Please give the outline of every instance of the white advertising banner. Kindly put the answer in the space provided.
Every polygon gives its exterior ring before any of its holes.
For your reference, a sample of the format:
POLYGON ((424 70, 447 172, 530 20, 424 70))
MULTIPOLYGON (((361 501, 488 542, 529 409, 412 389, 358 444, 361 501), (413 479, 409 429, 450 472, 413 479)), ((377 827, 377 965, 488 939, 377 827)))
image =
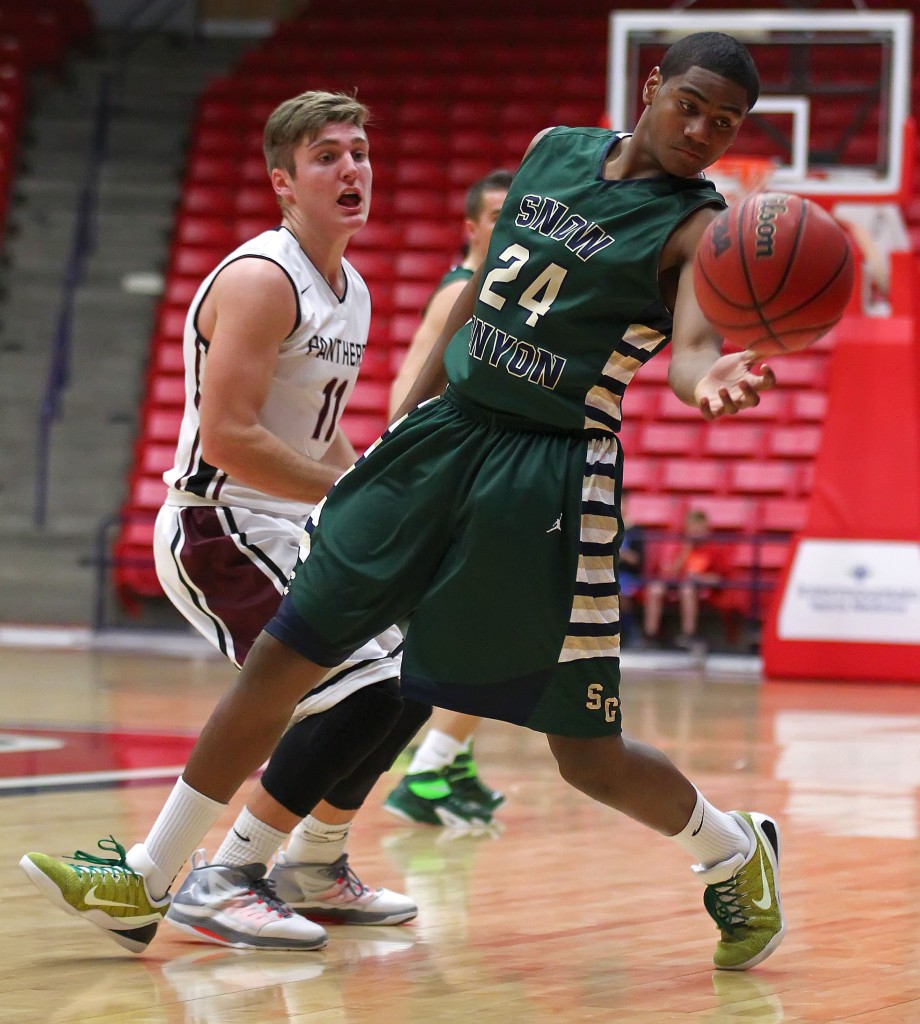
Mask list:
POLYGON ((799 542, 778 616, 777 631, 779 639, 908 644, 920 644, 920 544, 908 542, 856 540, 825 540, 807 539, 799 542))

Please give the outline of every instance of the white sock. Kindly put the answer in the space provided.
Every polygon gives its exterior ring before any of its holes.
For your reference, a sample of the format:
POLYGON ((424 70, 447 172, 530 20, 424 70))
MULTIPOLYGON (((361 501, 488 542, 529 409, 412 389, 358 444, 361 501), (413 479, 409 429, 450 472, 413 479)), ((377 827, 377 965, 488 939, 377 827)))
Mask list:
POLYGON ((320 864, 333 864, 344 852, 352 822, 334 825, 327 824, 308 814, 292 833, 285 852, 286 860, 297 863, 320 864))
POLYGON ((696 805, 685 828, 672 838, 704 868, 711 867, 741 853, 747 856, 751 848, 750 839, 736 818, 712 806, 697 789, 697 800, 696 805))
POLYGON ((438 771, 450 765, 465 745, 465 741, 460 741, 447 734, 432 728, 428 732, 415 754, 407 772, 413 774, 428 771, 438 771))
POLYGON ((128 865, 143 874, 151 897, 155 899, 162 898, 188 858, 195 850, 227 806, 207 797, 188 786, 180 776, 144 842, 130 851, 127 858, 128 865))
POLYGON ((249 811, 248 807, 244 807, 214 856, 212 863, 230 866, 242 866, 252 864, 268 865, 276 850, 284 840, 287 834, 272 827, 260 820, 249 811))

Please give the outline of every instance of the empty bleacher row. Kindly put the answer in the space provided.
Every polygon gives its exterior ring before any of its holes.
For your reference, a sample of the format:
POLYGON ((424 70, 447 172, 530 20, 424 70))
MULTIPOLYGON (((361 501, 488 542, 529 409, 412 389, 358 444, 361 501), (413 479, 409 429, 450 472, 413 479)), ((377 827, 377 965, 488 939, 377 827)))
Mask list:
MULTIPOLYGON (((374 116, 369 128, 375 179, 370 223, 353 238, 347 255, 369 282, 374 312, 362 375, 342 422, 358 449, 373 441, 385 426, 388 387, 434 285, 460 251, 464 191, 474 179, 499 166, 515 167, 534 133, 552 123, 596 124, 602 117, 606 69, 606 9, 587 10, 557 20, 535 8, 528 17, 503 18, 473 7, 466 18, 448 23, 423 15, 413 21, 411 47, 402 21, 385 16, 352 16, 344 33, 340 16, 314 14, 281 25, 273 36, 244 56, 234 74, 214 81, 202 96, 191 134, 183 190, 151 352, 141 424, 116 553, 118 590, 127 599, 160 593, 150 563, 150 524, 165 492, 160 475, 171 462, 183 401, 181 338, 186 309, 203 276, 235 245, 279 220, 260 151, 264 120, 279 101, 306 88, 357 89, 374 116), (521 59, 530 44, 539 51, 539 60, 521 59)), ((802 354, 783 358, 775 367, 782 386, 741 418, 708 425, 668 389, 666 356, 645 365, 625 396, 623 440, 634 518, 651 529, 678 531, 688 506, 704 508, 715 531, 761 538, 732 546, 731 560, 741 577, 756 572, 769 583, 783 565, 790 535, 804 525, 814 457, 820 442, 831 343, 825 342, 802 354)), ((854 135, 847 156, 859 159, 864 141, 854 135)), ((747 141, 746 152, 757 152, 756 132, 747 141)), ((836 130, 831 116, 821 130, 836 130)), ((767 65, 765 78, 782 72, 767 65)))
POLYGON ((38 73, 57 74, 62 68, 69 50, 74 47, 85 47, 93 32, 92 16, 84 0, 37 0, 37 2, 12 8, 9 4, 0 6, 0 245, 6 230, 13 178, 15 174, 26 107, 29 75, 38 73))

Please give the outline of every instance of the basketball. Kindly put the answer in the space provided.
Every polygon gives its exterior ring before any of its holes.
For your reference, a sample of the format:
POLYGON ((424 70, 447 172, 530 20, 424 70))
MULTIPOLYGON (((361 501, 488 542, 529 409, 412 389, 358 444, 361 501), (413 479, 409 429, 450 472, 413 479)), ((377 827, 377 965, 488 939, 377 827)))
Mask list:
POLYGON ((848 238, 842 227, 815 203, 799 196, 778 192, 755 193, 720 213, 703 232, 693 266, 696 297, 705 316, 720 334, 762 358, 803 349, 818 340, 841 319, 854 285, 854 263, 848 238))

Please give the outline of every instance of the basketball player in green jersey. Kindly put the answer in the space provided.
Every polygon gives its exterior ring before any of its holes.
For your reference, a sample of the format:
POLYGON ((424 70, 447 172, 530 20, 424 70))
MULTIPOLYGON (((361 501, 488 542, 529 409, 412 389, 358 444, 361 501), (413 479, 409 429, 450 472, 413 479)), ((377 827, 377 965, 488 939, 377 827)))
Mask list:
MULTIPOLYGON (((411 617, 404 648, 402 685, 409 696, 471 714, 501 719, 545 732, 562 776, 578 790, 674 839, 692 859, 704 889, 704 904, 721 931, 714 958, 717 968, 744 971, 775 951, 785 931, 778 890, 777 825, 763 813, 718 811, 660 751, 623 735, 619 694, 617 548, 623 458, 617 436, 624 391, 634 371, 671 341, 669 384, 707 420, 750 408, 776 379, 747 352, 721 356, 721 341, 701 314, 692 289, 692 261, 701 233, 724 203, 700 173, 727 150, 760 91, 757 73, 744 46, 721 33, 698 33, 676 42, 643 84, 644 110, 632 136, 599 129, 551 128, 533 141, 515 178, 495 228, 487 259, 467 284, 404 407, 421 404, 394 425, 338 482, 307 523, 306 555, 281 606, 253 647, 233 688, 213 712, 185 768, 181 805, 185 858, 242 782, 270 754, 298 699, 349 652, 391 623, 411 617)), ((148 882, 155 891, 173 867, 149 859, 149 866, 113 866, 105 898, 148 912, 148 882)), ((76 877, 57 887, 75 911, 90 883, 76 877)))
MULTIPOLYGON (((421 742, 414 754, 405 775, 385 799, 384 808, 399 818, 418 823, 461 828, 483 826, 491 823, 494 811, 504 802, 504 795, 485 785, 478 776, 478 768, 472 753, 472 738, 481 718, 435 707, 421 742)), ((464 207, 464 230, 468 249, 462 262, 450 268, 438 284, 428 303, 390 390, 390 415, 401 406, 436 342, 452 308, 467 282, 486 257, 493 230, 513 177, 508 170, 496 170, 474 182, 467 190, 464 207)))

